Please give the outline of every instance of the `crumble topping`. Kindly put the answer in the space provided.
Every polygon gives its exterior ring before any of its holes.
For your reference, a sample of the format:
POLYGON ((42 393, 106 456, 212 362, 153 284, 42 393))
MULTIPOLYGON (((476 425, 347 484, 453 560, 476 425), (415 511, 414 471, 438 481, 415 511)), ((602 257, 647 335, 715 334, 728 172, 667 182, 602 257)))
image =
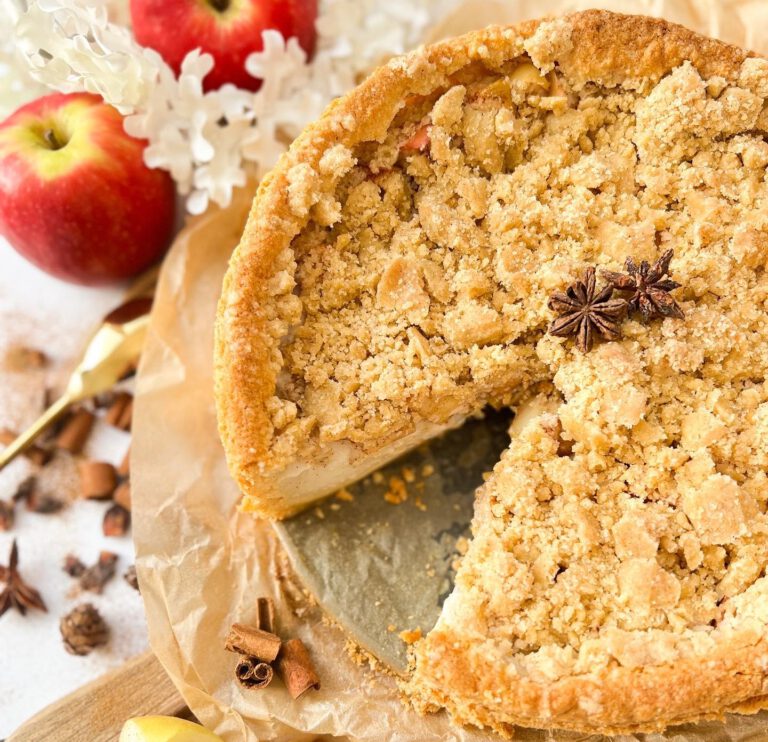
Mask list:
MULTIPOLYGON (((768 508, 768 277, 768 143, 768 62, 748 58, 736 86, 721 78, 705 79, 687 62, 657 82, 605 89, 594 82, 573 86, 548 59, 567 52, 568 38, 549 23, 527 43, 528 53, 497 74, 475 68, 457 74, 450 88, 408 99, 381 141, 329 149, 316 172, 301 164, 289 171, 290 206, 297 216, 312 216, 273 281, 286 306, 280 381, 271 407, 277 447, 289 457, 340 439, 373 451, 412 431, 420 420, 441 423, 489 405, 517 405, 539 391, 547 395, 550 409, 531 420, 513 442, 480 492, 473 538, 437 631, 467 640, 473 651, 506 660, 517 672, 548 680, 610 663, 633 667, 709 652, 720 635, 753 644, 763 634, 767 608, 768 508), (652 262, 673 247, 671 274, 683 287, 673 292, 686 317, 641 323, 636 316, 622 322, 622 340, 599 343, 585 356, 568 340, 547 336, 549 295, 580 278, 587 266, 620 271, 627 257, 652 262)), ((421 669, 439 665, 440 646, 427 637, 420 651, 421 669)))

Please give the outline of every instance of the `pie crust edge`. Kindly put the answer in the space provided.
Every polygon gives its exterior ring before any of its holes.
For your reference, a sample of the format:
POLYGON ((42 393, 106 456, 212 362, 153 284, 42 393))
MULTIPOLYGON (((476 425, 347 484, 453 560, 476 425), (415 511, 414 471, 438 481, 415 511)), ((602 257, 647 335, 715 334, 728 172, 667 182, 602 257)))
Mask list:
MULTIPOLYGON (((329 148, 340 144, 351 149, 361 142, 382 137, 406 96, 425 94, 448 82, 446 77, 474 61, 493 68, 526 52, 522 45, 543 23, 552 27, 552 45, 566 32, 576 43, 562 56, 553 48, 552 57, 576 79, 595 79, 609 85, 645 78, 655 81, 686 60, 691 61, 702 76, 721 76, 734 83, 741 63, 750 53, 726 43, 703 37, 681 26, 657 19, 590 10, 552 21, 529 21, 510 27, 492 27, 415 50, 378 68, 358 87, 332 103, 320 119, 306 128, 259 186, 241 241, 233 254, 225 277, 215 323, 214 374, 219 430, 230 470, 244 495, 243 508, 264 517, 280 519, 296 512, 317 497, 301 497, 293 478, 273 474, 289 463, 275 451, 274 423, 267 407, 274 396, 282 361, 279 345, 289 330, 280 305, 288 297, 270 282, 292 258, 291 241, 309 222, 309 214, 297 215, 291 207, 289 196, 289 173, 295 166, 306 166, 318 174, 321 158, 329 148)), ((317 186, 331 191, 335 185, 332 175, 322 177, 317 186)))
MULTIPOLYGON (((420 49, 379 68, 355 90, 332 104, 321 119, 306 129, 259 187, 244 234, 227 271, 217 315, 215 335, 215 387, 220 431, 230 469, 245 495, 244 508, 270 518, 284 518, 303 506, 288 486, 268 470, 283 464, 273 447, 273 422, 266 405, 274 395, 281 364, 279 345, 286 332, 279 305, 281 297, 269 282, 291 257, 291 242, 310 219, 296 214, 289 203, 289 170, 302 163, 317 171, 323 154, 334 145, 354 146, 383 134, 405 96, 431 91, 454 71, 476 60, 492 67, 524 52, 522 45, 544 23, 565 24, 576 44, 557 62, 568 67, 570 75, 614 85, 640 77, 655 81, 688 59, 703 77, 720 76, 732 82, 738 78, 739 66, 750 53, 661 20, 589 10, 556 21, 533 21, 506 28, 494 27, 420 49)), ((445 705, 457 722, 490 726, 507 734, 513 724, 609 733, 663 730, 668 725, 720 717, 726 712, 754 713, 768 706, 764 680, 768 663, 768 641, 747 647, 720 644, 716 657, 681 661, 674 665, 629 669, 615 666, 592 674, 567 677, 547 685, 519 679, 512 682, 492 663, 469 665, 467 646, 457 645, 449 635, 439 639, 439 629, 432 646, 443 644, 442 672, 434 685, 408 688, 409 694, 422 711, 445 705), (495 712, 474 701, 456 703, 456 698, 473 699, 491 697, 495 712), (507 724, 499 725, 499 692, 507 724), (451 694, 440 693, 440 686, 452 688, 451 694)), ((330 175, 320 186, 331 184, 330 175)))

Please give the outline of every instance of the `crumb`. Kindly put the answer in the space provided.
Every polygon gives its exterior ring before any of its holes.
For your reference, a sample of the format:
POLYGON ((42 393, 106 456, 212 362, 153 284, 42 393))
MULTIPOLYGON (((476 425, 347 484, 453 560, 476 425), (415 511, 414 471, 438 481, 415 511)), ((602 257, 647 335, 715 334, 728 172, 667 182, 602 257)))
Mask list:
POLYGON ((408 491, 404 480, 396 476, 392 476, 389 481, 389 489, 384 495, 384 499, 391 504, 400 504, 408 499, 408 491))
POLYGON ((406 644, 412 644, 419 640, 422 636, 421 628, 417 628, 412 630, 405 630, 401 631, 398 635, 406 644))

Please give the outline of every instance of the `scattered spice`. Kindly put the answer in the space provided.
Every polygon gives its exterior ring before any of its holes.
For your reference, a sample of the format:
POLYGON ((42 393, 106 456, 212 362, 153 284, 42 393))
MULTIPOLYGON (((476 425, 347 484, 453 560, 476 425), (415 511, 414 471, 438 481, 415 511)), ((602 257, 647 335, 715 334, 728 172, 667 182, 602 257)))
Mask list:
POLYGON ((576 336, 577 347, 584 353, 588 352, 593 346, 595 330, 607 340, 617 340, 620 336, 620 322, 626 316, 628 305, 624 299, 612 299, 614 288, 611 283, 597 292, 594 266, 585 271, 584 278, 577 281, 567 288, 566 292, 556 292, 551 296, 548 307, 560 315, 549 325, 549 334, 560 337, 576 336))
POLYGON ((79 408, 72 413, 68 418, 58 434, 55 441, 55 446, 59 449, 67 451, 73 454, 77 454, 81 453, 90 434, 94 423, 95 418, 93 414, 84 408, 79 408))
POLYGON ((38 349, 20 345, 8 347, 4 357, 4 368, 11 372, 22 373, 43 368, 48 364, 48 359, 45 353, 38 349))
POLYGON ((235 674, 239 682, 245 687, 249 689, 260 689, 269 685, 273 678, 274 672, 272 668, 268 663, 260 662, 256 658, 246 656, 239 661, 236 667, 235 674))
POLYGON ((65 506, 63 501, 49 494, 40 493, 38 489, 34 489, 25 497, 27 510, 40 514, 52 514, 60 511, 65 506))
POLYGON ((112 389, 104 392, 95 395, 91 400, 93 405, 96 409, 102 409, 107 408, 112 405, 118 393, 112 389))
POLYGON ((35 490, 37 486, 37 478, 33 476, 29 476, 22 481, 17 487, 16 491, 13 496, 13 501, 16 503, 27 499, 35 490))
POLYGON ((15 521, 15 506, 13 501, 4 500, 0 500, 0 531, 8 531, 12 529, 15 521))
POLYGON ((312 688, 320 689, 320 682, 307 648, 300 639, 291 639, 282 645, 276 664, 276 669, 292 698, 296 699, 312 688))
POLYGON ((65 558, 62 569, 70 576, 78 578, 85 572, 86 568, 85 564, 73 554, 68 554, 65 558))
MULTIPOLYGON (((39 466, 43 466, 49 462, 53 455, 52 451, 43 448, 37 444, 33 444, 24 451, 23 455, 33 463, 39 466)), ((18 437, 17 433, 8 429, 2 429, 0 432, 0 445, 8 446, 18 437)))
POLYGON ((131 493, 129 481, 124 481, 118 485, 114 492, 112 497, 113 501, 125 509, 126 510, 131 511, 131 493))
POLYGON ((272 662, 277 658, 281 645, 281 639, 274 634, 257 628, 235 623, 231 628, 225 644, 225 650, 250 656, 265 662, 272 662))
POLYGON ((104 586, 114 577, 118 555, 114 553, 106 551, 102 551, 97 562, 83 571, 79 578, 79 584, 81 588, 99 594, 103 592, 104 586))
POLYGON ((117 474, 114 466, 110 463, 87 460, 78 462, 78 468, 80 476, 82 496, 87 499, 107 499, 112 495, 117 485, 117 474))
POLYGON ((126 392, 119 392, 115 396, 108 409, 105 418, 105 422, 122 430, 129 430, 131 425, 133 402, 133 396, 126 392))
POLYGON ((125 581, 131 586, 134 590, 139 591, 139 587, 136 568, 135 565, 130 565, 126 571, 123 576, 125 581))
POLYGON ((627 302, 631 310, 640 312, 646 323, 655 317, 672 317, 680 319, 684 318, 684 313, 669 292, 682 285, 668 277, 669 267, 675 251, 668 249, 652 266, 646 261, 642 261, 639 267, 631 257, 627 258, 625 265, 626 274, 609 271, 602 271, 602 275, 617 290, 623 292, 631 292, 627 302))
POLYGON ((33 608, 47 612, 47 608, 39 592, 24 582, 18 570, 18 549, 16 540, 14 540, 11 549, 8 566, 0 566, 0 581, 4 582, 6 586, 0 595, 0 617, 12 608, 16 608, 22 615, 26 615, 27 610, 33 608))
POLYGON ((70 654, 81 656, 87 655, 96 648, 106 644, 109 638, 109 628, 96 608, 91 603, 86 603, 75 608, 61 619, 60 628, 65 648, 70 654))
POLYGON ((105 513, 103 521, 103 532, 106 537, 120 537, 125 535, 130 527, 131 517, 130 512, 119 504, 113 504, 105 513))
POLYGON ((49 514, 57 512, 62 509, 64 505, 63 501, 49 494, 42 494, 38 488, 38 481, 36 477, 30 476, 23 480, 18 486, 13 498, 14 502, 25 502, 27 510, 42 514, 49 514))

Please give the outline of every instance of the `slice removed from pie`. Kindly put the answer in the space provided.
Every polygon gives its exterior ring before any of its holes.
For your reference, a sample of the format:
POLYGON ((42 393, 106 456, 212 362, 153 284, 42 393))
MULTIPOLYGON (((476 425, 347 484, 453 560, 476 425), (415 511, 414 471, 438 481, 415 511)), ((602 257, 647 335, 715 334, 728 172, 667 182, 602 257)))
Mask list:
POLYGON ((422 49, 386 64, 306 130, 260 187, 246 230, 226 276, 217 320, 216 389, 222 439, 247 509, 268 517, 282 517, 360 477, 489 405, 517 407, 535 396, 544 410, 530 416, 478 495, 472 542, 437 626, 416 646, 414 670, 405 688, 419 709, 447 708, 456 720, 508 732, 513 725, 598 731, 647 730, 736 710, 757 710, 768 691, 768 382, 768 61, 662 21, 593 11, 558 19, 487 30, 422 49), (612 282, 627 302, 626 315, 599 311, 580 283, 594 271, 597 295, 612 282))

